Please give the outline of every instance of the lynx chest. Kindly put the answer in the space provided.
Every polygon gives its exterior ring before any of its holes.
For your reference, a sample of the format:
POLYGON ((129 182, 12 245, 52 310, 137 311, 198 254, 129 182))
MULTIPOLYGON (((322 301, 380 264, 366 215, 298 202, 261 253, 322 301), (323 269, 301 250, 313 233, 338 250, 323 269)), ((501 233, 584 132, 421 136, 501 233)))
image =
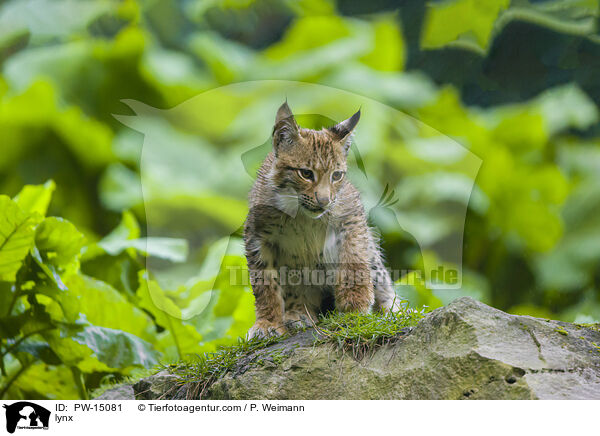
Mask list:
POLYGON ((338 233, 324 220, 316 220, 299 215, 292 219, 287 219, 277 226, 268 239, 269 244, 274 248, 274 265, 296 268, 308 267, 337 262, 340 243, 338 233))

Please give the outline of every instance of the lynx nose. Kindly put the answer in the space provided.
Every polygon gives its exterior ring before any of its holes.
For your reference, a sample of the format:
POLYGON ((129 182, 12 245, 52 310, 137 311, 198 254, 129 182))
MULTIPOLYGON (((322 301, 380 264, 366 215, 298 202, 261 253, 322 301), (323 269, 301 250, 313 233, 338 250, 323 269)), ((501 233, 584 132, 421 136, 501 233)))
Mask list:
POLYGON ((314 195, 315 195, 315 199, 319 207, 323 208, 327 207, 330 203, 330 197, 329 192, 315 192, 314 195))

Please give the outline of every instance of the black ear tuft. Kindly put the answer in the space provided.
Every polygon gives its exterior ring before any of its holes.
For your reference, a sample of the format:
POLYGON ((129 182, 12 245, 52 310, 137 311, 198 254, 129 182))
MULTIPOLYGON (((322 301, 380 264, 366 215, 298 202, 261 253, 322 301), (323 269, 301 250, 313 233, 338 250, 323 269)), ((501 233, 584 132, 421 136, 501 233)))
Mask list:
POLYGON ((283 147, 289 147, 295 142, 298 136, 298 126, 291 110, 286 101, 280 107, 277 112, 275 123, 273 130, 273 142, 275 154, 283 147))
POLYGON ((361 113, 360 108, 353 116, 339 123, 334 126, 329 128, 329 131, 333 133, 343 144, 344 151, 347 155, 349 148, 351 144, 351 139, 353 131, 360 119, 361 113))
POLYGON ((361 114, 360 108, 353 116, 328 129, 337 136, 340 140, 343 139, 351 133, 359 122, 361 114))

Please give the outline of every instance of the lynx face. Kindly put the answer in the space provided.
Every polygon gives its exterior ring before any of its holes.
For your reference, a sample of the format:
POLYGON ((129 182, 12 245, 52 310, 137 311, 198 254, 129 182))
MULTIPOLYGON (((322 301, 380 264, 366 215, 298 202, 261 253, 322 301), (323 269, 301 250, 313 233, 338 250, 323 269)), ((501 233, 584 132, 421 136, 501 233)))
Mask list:
POLYGON ((312 218, 320 218, 335 203, 339 189, 344 185, 347 168, 347 157, 351 134, 360 117, 360 111, 347 120, 327 129, 318 131, 300 128, 297 124, 288 106, 284 104, 278 111, 273 133, 273 140, 275 157, 273 179, 281 203, 288 205, 294 202, 300 206, 300 210, 312 218))

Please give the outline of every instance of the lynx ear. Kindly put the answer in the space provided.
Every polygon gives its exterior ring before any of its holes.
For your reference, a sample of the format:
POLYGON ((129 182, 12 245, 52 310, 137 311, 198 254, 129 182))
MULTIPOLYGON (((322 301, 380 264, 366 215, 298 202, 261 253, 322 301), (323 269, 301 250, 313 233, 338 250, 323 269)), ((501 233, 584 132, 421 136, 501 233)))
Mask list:
POLYGON ((354 129, 358 123, 361 115, 360 108, 353 116, 341 122, 334 126, 329 128, 329 131, 335 135, 340 142, 341 140, 343 147, 344 151, 347 155, 349 148, 351 144, 352 134, 354 129))
POLYGON ((298 137, 298 126, 290 108, 289 107, 286 100, 280 107, 277 112, 273 133, 273 142, 275 154, 283 147, 288 147, 295 143, 298 137))

